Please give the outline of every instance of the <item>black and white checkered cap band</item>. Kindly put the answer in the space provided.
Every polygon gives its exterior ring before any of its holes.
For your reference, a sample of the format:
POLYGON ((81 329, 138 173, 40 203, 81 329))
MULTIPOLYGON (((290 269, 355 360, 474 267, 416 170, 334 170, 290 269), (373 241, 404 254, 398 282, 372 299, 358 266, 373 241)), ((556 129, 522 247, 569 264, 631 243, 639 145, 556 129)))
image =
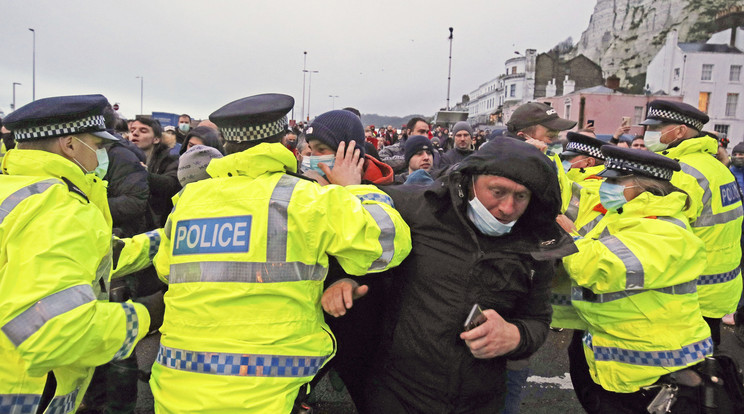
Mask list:
POLYGON ((604 160, 605 158, 600 149, 600 148, 578 142, 568 142, 565 149, 566 151, 570 151, 585 154, 598 159, 604 160))
POLYGON ((244 142, 264 139, 278 134, 285 130, 287 123, 287 117, 285 116, 278 120, 264 124, 245 127, 231 127, 219 128, 223 136, 226 141, 237 142, 244 142))
POLYGON ((81 119, 64 123, 46 125, 15 129, 13 133, 16 141, 23 141, 62 136, 88 132, 92 132, 105 131, 105 121, 103 115, 94 115, 81 119))
POLYGON ((615 170, 624 171, 632 174, 645 173, 645 175, 668 181, 671 180, 673 173, 672 169, 655 166, 646 164, 642 164, 632 161, 608 157, 605 162, 605 168, 615 170))
POLYGON ((689 125, 699 131, 703 130, 704 124, 702 122, 689 116, 685 115, 681 113, 664 109, 650 108, 648 114, 647 118, 656 119, 669 120, 671 121, 689 125))

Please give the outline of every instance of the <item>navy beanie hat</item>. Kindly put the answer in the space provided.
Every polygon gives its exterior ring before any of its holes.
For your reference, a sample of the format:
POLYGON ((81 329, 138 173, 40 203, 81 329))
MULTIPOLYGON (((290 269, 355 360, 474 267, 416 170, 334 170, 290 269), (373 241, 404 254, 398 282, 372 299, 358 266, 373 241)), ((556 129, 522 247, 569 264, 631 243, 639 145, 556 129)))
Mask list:
POLYGON ((410 160, 417 152, 422 150, 426 150, 433 155, 432 144, 428 137, 421 135, 416 135, 412 136, 409 136, 404 145, 405 151, 405 166, 407 167, 410 160))
POLYGON ((735 153, 744 153, 744 142, 740 143, 737 144, 737 145, 733 147, 732 154, 735 153))
POLYGON ((315 118, 305 130, 306 141, 310 141, 314 139, 320 141, 334 150, 337 150, 340 143, 344 142, 348 144, 352 141, 356 142, 355 148, 359 150, 362 157, 365 155, 365 141, 364 128, 359 117, 350 111, 342 110, 333 110, 322 114, 315 118))

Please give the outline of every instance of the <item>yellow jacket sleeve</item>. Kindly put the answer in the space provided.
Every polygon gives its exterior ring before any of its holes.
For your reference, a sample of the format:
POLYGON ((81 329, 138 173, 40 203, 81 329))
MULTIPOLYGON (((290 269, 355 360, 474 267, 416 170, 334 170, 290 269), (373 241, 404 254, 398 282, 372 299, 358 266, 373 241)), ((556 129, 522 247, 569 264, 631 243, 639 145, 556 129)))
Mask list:
POLYGON ((328 226, 333 229, 328 240, 327 253, 335 257, 346 272, 352 275, 361 275, 383 271, 400 264, 411 251, 411 240, 410 229, 393 205, 393 201, 388 195, 371 185, 352 186, 330 188, 326 202, 328 226))
POLYGON ((159 249, 162 238, 164 233, 163 229, 157 229, 148 232, 136 235, 130 238, 120 239, 114 237, 114 245, 118 245, 122 246, 117 260, 115 260, 115 266, 112 273, 112 278, 122 277, 145 268, 151 265, 155 256, 159 249))
POLYGON ((149 314, 144 306, 131 303, 109 303, 96 300, 91 283, 111 271, 110 261, 106 257, 111 245, 110 232, 102 216, 95 206, 81 207, 81 203, 68 195, 68 188, 57 186, 27 201, 25 206, 3 223, 2 244, 7 261, 0 277, 0 328, 5 336, 0 341, 0 346, 15 348, 23 360, 30 375, 40 376, 59 366, 96 366, 130 355, 136 343, 147 334, 150 322, 149 314))

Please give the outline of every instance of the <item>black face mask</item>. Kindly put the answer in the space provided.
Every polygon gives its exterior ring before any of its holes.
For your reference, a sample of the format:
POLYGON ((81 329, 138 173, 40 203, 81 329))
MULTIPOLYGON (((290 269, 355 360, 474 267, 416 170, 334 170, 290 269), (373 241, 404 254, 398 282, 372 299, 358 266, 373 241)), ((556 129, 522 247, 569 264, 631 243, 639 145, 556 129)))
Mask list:
POLYGON ((295 141, 290 141, 292 140, 288 141, 287 141, 285 145, 288 149, 292 150, 296 149, 297 146, 297 142, 295 141))

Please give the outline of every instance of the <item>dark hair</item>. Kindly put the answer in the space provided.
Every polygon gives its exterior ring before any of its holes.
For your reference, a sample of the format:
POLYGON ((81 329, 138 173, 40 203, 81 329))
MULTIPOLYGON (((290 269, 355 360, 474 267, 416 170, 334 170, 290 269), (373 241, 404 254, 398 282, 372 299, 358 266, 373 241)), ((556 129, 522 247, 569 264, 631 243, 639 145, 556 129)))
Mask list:
POLYGON ((361 114, 359 110, 355 108, 351 107, 346 107, 342 109, 353 113, 358 117, 361 119, 361 114))
POLYGON ((117 119, 115 127, 114 126, 115 131, 122 132, 128 132, 128 124, 127 120, 119 118, 120 119, 117 119))
POLYGON ((110 104, 107 104, 103 111, 104 122, 107 129, 114 129, 118 121, 118 117, 116 113, 110 104))
POLYGON ((179 116, 179 118, 183 117, 187 117, 189 120, 190 123, 192 119, 191 118, 188 114, 183 114, 179 116))
POLYGON ((420 122, 428 123, 426 120, 420 117, 413 117, 408 121, 406 125, 406 129, 412 131, 417 123, 420 122))
POLYGON ((162 126, 158 120, 141 116, 136 116, 135 121, 139 122, 152 128, 155 138, 161 138, 162 134, 162 126))
POLYGON ((180 152, 181 155, 187 151, 189 141, 193 136, 203 141, 203 145, 215 148, 223 155, 225 155, 225 150, 219 137, 219 133, 212 128, 204 126, 200 126, 190 130, 184 139, 180 152))

